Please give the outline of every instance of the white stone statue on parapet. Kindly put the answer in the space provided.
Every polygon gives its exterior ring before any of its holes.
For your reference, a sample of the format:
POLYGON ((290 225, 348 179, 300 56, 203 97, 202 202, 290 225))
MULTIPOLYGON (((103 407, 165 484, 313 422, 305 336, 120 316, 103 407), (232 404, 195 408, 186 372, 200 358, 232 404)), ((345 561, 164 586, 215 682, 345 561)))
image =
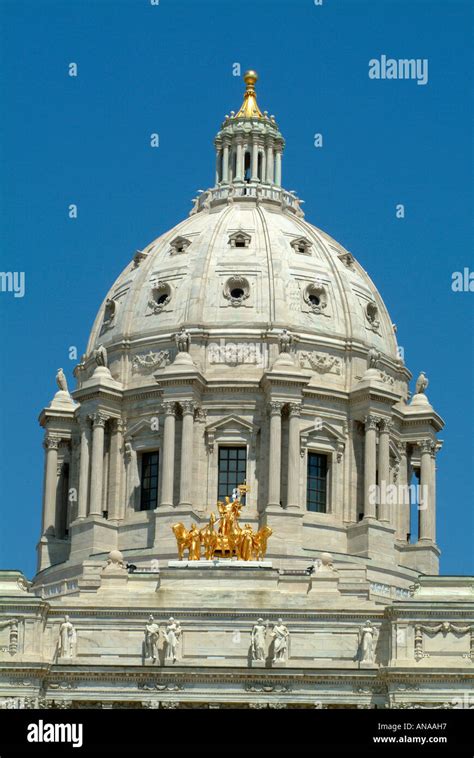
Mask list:
POLYGON ((283 624, 283 620, 279 618, 273 628, 272 635, 274 643, 274 649, 273 662, 283 662, 287 660, 288 652, 288 646, 290 635, 288 628, 283 624))
POLYGON ((375 629, 370 620, 367 620, 360 633, 360 659, 361 663, 366 663, 373 664, 375 661, 375 644, 374 646, 375 629))
POLYGON ((145 628, 145 658, 151 658, 153 663, 157 661, 158 655, 159 630, 159 626, 155 621, 153 615, 150 615, 145 628))
POLYGON ((66 615, 59 628, 59 657, 66 658, 71 658, 75 656, 76 640, 77 638, 75 629, 68 615, 66 615))
POLYGON ((172 617, 170 617, 167 624, 165 633, 166 647, 166 660, 174 663, 178 658, 178 647, 181 637, 182 632, 179 621, 177 621, 172 617))
POLYGON ((251 658, 255 661, 265 661, 265 649, 266 627, 262 618, 259 618, 253 628, 251 634, 251 658))

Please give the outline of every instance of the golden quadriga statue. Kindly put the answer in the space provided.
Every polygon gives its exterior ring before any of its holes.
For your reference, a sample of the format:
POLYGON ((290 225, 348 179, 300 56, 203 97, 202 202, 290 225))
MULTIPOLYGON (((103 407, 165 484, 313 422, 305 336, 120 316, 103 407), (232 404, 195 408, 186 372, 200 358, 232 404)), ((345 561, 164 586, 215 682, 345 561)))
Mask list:
POLYGON ((260 560, 264 558, 266 552, 268 539, 273 532, 267 525, 255 532, 248 523, 241 527, 239 521, 242 506, 241 497, 249 488, 241 484, 238 488, 239 495, 234 495, 234 500, 226 497, 224 502, 218 501, 217 506, 219 513, 219 519, 212 513, 208 525, 200 529, 193 523, 189 531, 185 527, 183 523, 177 523, 171 527, 176 537, 179 559, 183 559, 185 550, 188 550, 188 560, 201 560, 203 549, 205 559, 209 560, 215 557, 230 558, 235 556, 240 560, 260 560))

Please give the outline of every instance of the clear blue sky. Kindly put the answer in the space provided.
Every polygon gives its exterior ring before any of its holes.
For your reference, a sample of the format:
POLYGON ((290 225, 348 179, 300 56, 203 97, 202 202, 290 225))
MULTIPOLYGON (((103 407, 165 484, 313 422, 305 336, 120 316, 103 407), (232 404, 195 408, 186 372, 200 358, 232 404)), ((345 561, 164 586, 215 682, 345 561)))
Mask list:
POLYGON ((155 7, 147 0, 0 1, 1 28, 1 270, 26 272, 26 293, 23 299, 0 293, 2 362, 0 455, 2 501, 0 567, 21 569, 32 576, 40 524, 43 467, 42 432, 37 423, 38 413, 55 392, 54 371, 62 365, 73 385, 69 346, 84 352, 90 327, 104 294, 134 252, 185 217, 197 190, 214 183, 213 138, 225 114, 239 106, 244 83, 231 75, 234 62, 258 70, 260 106, 275 114, 287 142, 283 170, 284 185, 304 197, 307 218, 346 246, 369 272, 387 303, 411 372, 426 371, 430 379, 429 398, 446 422, 444 451, 439 455, 438 528, 443 573, 474 573, 472 558, 473 504, 473 292, 451 292, 451 273, 469 266, 473 270, 472 55, 469 51, 473 7, 471 2, 325 0, 320 8, 311 0, 215 2, 162 1, 155 7), (429 84, 420 87, 415 81, 375 81, 368 78, 368 60, 382 56, 429 59, 429 84), (78 203, 78 220, 67 219, 68 204, 78 203), (160 134, 160 148, 151 149, 148 141, 152 132, 160 134), (395 219, 395 204, 404 203, 407 217, 395 219), (312 146, 315 132, 323 133, 323 149, 312 146), (68 77, 68 63, 78 63, 78 78, 68 77))

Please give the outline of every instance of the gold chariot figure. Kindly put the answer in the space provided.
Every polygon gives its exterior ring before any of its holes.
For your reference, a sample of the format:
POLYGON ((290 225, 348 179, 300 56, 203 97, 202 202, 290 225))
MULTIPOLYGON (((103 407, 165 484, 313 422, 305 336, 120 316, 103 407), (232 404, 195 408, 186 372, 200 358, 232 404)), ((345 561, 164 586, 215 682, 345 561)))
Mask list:
POLYGON ((266 554, 267 542, 273 531, 267 526, 263 526, 255 533, 248 522, 241 528, 239 521, 243 505, 242 498, 249 490, 248 485, 242 484, 235 489, 231 498, 227 496, 224 501, 218 501, 217 506, 219 517, 212 513, 206 526, 200 529, 193 522, 189 532, 181 521, 171 527, 176 537, 179 560, 183 560, 185 551, 188 551, 188 560, 200 560, 203 549, 205 559, 210 560, 217 557, 228 558, 236 557, 240 560, 262 560, 266 554))

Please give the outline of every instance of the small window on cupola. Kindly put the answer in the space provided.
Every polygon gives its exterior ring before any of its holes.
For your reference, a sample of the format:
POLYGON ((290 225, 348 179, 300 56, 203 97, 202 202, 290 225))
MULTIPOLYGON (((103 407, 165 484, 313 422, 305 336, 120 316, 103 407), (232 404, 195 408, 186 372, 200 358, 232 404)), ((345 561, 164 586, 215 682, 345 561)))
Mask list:
POLYGON ((170 243, 171 251, 170 250, 171 255, 176 254, 184 253, 190 245, 191 241, 185 238, 186 237, 179 236, 170 243))
POLYGON ((250 244, 251 238, 247 233, 239 231, 234 233, 230 235, 229 239, 229 243, 231 247, 236 248, 248 248, 250 244))
POLYGON ((290 244, 293 249, 296 253, 302 254, 311 255, 312 244, 309 240, 304 237, 299 237, 301 238, 294 239, 290 244))

